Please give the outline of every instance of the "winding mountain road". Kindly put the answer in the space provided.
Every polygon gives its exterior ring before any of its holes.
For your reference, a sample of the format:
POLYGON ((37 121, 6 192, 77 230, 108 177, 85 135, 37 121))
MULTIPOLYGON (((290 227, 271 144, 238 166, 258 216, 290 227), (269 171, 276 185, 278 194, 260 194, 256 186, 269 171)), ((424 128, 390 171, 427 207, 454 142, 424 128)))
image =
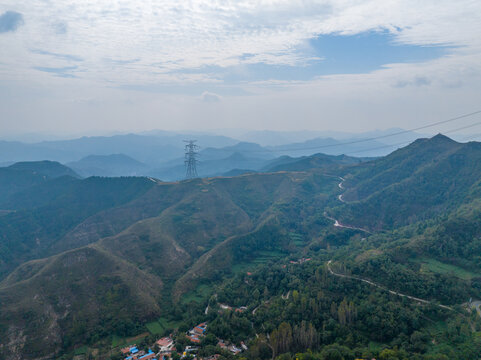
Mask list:
MULTIPOLYGON (((342 190, 344 190, 345 189, 343 185, 343 184, 345 180, 343 177, 339 177, 339 178, 341 181, 338 185, 338 187, 342 190)), ((344 203, 346 203, 344 199, 343 201, 343 194, 339 194, 341 195, 338 195, 338 200, 344 203)))
MULTIPOLYGON (((355 280, 363 282, 386 291, 392 294, 400 297, 404 297, 421 303, 428 304, 433 304, 438 306, 441 308, 449 310, 453 310, 452 308, 446 305, 438 304, 434 303, 431 301, 419 298, 398 292, 387 288, 370 280, 364 278, 353 276, 337 273, 332 270, 331 266, 332 260, 328 260, 327 267, 330 274, 338 277, 355 280)), ((481 305, 481 303, 477 306, 481 305)))
MULTIPOLYGON (((398 292, 394 290, 389 289, 383 286, 368 279, 354 276, 337 273, 332 270, 331 266, 332 260, 329 260, 327 264, 328 271, 331 275, 343 278, 350 279, 363 282, 388 292, 392 294, 397 296, 402 297, 425 304, 433 304, 441 308, 448 310, 453 310, 452 308, 446 305, 438 304, 428 300, 419 298, 398 292)), ((362 231, 366 233, 371 234, 371 232, 365 229, 353 226, 341 224, 337 219, 330 217, 325 211, 324 216, 334 222, 334 226, 337 227, 350 229, 362 231)), ((481 315, 481 301, 476 301, 472 303, 472 306, 476 308, 479 314, 481 315)), ((339 188, 343 190, 345 189, 343 185, 345 179, 342 177, 338 177, 341 181, 338 185, 339 188)), ((343 199, 342 194, 337 197, 341 202, 346 203, 343 199)))
MULTIPOLYGON (((324 212, 324 216, 330 220, 334 222, 334 226, 336 227, 349 229, 361 231, 370 234, 372 233, 369 230, 349 225, 342 224, 336 219, 328 215, 327 212, 324 212)), ((341 181, 338 185, 339 188, 343 190, 345 189, 343 185, 343 184, 345 180, 344 178, 339 176, 338 179, 342 180, 341 181)), ((346 203, 346 202, 342 197, 343 194, 339 194, 341 195, 338 195, 338 200, 344 203, 346 203)))

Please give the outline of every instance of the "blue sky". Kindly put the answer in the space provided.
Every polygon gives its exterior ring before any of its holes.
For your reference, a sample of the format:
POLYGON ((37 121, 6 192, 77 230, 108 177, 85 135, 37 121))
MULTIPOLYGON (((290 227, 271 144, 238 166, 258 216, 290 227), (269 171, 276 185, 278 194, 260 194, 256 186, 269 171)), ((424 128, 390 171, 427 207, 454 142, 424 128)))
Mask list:
POLYGON ((0 6, 0 117, 0 130, 6 134, 46 130, 60 133, 77 132, 139 131, 153 129, 186 129, 203 130, 229 127, 255 129, 294 130, 302 129, 364 131, 378 128, 407 127, 474 110, 480 105, 477 94, 481 93, 481 3, 465 0, 454 2, 446 0, 407 1, 383 0, 348 1, 322 0, 240 0, 179 2, 172 0, 148 3, 131 0, 85 2, 80 0, 51 1, 33 0, 26 1, 4 0, 0 6))
MULTIPOLYGON (((446 55, 451 47, 447 45, 415 45, 396 42, 396 36, 387 31, 370 31, 352 35, 327 34, 308 40, 308 46, 301 47, 298 51, 299 55, 306 59, 305 64, 297 65, 278 65, 259 63, 246 65, 243 71, 237 71, 235 67, 208 67, 190 70, 194 73, 207 73, 216 75, 228 83, 268 80, 298 80, 307 81, 323 75, 344 74, 357 74, 368 73, 381 68, 386 64, 401 63, 412 63, 429 61, 446 55)), ((247 59, 250 55, 245 55, 241 57, 247 59)))

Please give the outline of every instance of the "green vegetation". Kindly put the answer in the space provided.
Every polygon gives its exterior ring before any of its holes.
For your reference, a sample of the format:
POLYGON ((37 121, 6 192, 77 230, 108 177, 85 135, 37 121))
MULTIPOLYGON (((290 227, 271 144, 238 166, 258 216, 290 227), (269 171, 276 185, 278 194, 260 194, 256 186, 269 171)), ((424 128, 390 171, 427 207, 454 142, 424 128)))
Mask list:
POLYGON ((200 284, 195 290, 185 294, 182 297, 182 303, 187 304, 191 302, 196 302, 198 303, 205 302, 210 295, 212 291, 212 287, 206 284, 200 284))
POLYGON ((159 335, 163 333, 165 329, 164 328, 158 321, 154 321, 154 322, 147 323, 146 326, 150 333, 154 335, 159 335))
POLYGON ((304 235, 296 233, 294 232, 290 232, 289 235, 293 242, 296 246, 300 246, 305 245, 306 241, 303 236, 304 235))
POLYGON ((427 270, 435 273, 444 274, 451 274, 461 279, 465 280, 469 280, 474 278, 481 277, 481 273, 474 273, 470 271, 466 270, 454 265, 443 263, 434 259, 424 258, 420 259, 415 259, 416 262, 421 263, 421 271, 425 271, 427 270))
POLYGON ((428 140, 421 140, 384 158, 366 162, 352 161, 351 157, 333 163, 320 156, 277 164, 297 171, 257 174, 226 178, 198 179, 176 183, 157 183, 145 178, 88 178, 60 177, 39 181, 26 178, 26 185, 0 197, 0 203, 7 211, 0 218, 0 338, 15 339, 0 349, 0 358, 13 354, 18 358, 31 359, 54 356, 68 358, 87 345, 89 356, 104 358, 114 349, 133 341, 144 344, 177 328, 181 343, 183 332, 202 320, 209 323, 209 338, 202 346, 202 354, 215 353, 216 337, 238 344, 245 340, 250 350, 243 355, 255 359, 348 359, 361 358, 398 359, 473 359, 481 357, 481 317, 461 306, 471 298, 481 300, 481 147, 476 144, 459 144, 441 136, 428 140), (372 233, 337 227, 324 214, 340 219, 342 223, 370 228, 372 233), (339 203, 339 175, 346 177, 346 203, 339 203), (333 276, 325 265, 330 260, 335 271, 347 277, 333 276), (427 300, 420 302, 392 293, 398 292, 427 300), (234 310, 221 309, 219 304, 229 304, 234 310), (377 287, 360 280, 373 280, 377 287))
POLYGON ((126 340, 122 337, 114 334, 113 336, 112 334, 112 347, 118 347, 124 343, 125 341, 126 340))
POLYGON ((74 351, 74 355, 83 355, 87 354, 88 350, 88 346, 83 346, 76 348, 74 351))

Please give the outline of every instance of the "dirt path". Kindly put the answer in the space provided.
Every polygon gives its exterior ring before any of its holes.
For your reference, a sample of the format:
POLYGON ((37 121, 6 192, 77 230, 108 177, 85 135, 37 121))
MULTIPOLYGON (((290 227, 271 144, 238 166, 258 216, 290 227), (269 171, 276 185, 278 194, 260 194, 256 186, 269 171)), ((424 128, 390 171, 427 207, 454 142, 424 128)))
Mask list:
MULTIPOLYGON (((450 310, 454 310, 450 307, 445 305, 440 304, 436 304, 431 301, 404 294, 387 288, 370 280, 363 278, 342 274, 337 273, 332 270, 331 265, 332 260, 328 260, 327 267, 330 274, 338 277, 350 279, 363 282, 381 289, 386 291, 394 295, 407 298, 421 303, 428 304, 433 304, 445 309, 450 310)), ((481 301, 480 304, 481 306, 481 301)))

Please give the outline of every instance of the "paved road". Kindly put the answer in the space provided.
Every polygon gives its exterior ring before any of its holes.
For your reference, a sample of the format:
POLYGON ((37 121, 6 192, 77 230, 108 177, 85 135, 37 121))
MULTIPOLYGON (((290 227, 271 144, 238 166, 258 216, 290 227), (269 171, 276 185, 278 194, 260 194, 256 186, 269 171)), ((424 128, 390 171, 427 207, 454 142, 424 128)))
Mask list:
POLYGON ((371 233, 369 230, 353 226, 341 224, 337 219, 330 217, 325 211, 324 216, 327 218, 332 221, 334 221, 334 226, 337 227, 355 230, 358 230, 367 233, 371 233))
MULTIPOLYGON (((336 227, 357 230, 370 234, 371 233, 369 230, 349 225, 341 224, 338 220, 327 215, 326 211, 323 215, 327 218, 333 221, 334 221, 334 226, 336 227)), ((338 177, 341 181, 338 185, 339 188, 344 190, 343 182, 346 180, 342 177, 338 177)), ((338 200, 344 203, 347 203, 343 199, 343 194, 339 194, 341 195, 338 195, 338 200)))
MULTIPOLYGON (((423 299, 408 295, 389 289, 379 284, 375 283, 370 280, 363 278, 342 274, 337 273, 332 270, 331 265, 332 260, 328 260, 327 267, 330 274, 338 277, 350 279, 360 281, 379 288, 397 296, 403 297, 419 302, 427 304, 432 304, 433 302, 423 299)), ((444 309, 453 310, 451 307, 445 305, 439 304, 434 304, 444 309)), ((480 304, 481 306, 481 301, 480 304)))
MULTIPOLYGON (((405 294, 386 288, 379 284, 375 283, 370 280, 363 278, 347 275, 336 273, 332 270, 331 265, 332 260, 329 260, 327 264, 328 270, 331 274, 338 277, 350 279, 360 281, 379 288, 388 292, 394 295, 407 298, 418 302, 428 304, 432 304, 431 301, 419 298, 405 294)), ((362 231, 367 233, 371 233, 368 230, 348 225, 341 224, 338 220, 331 217, 324 213, 326 217, 334 222, 334 226, 337 227, 345 228, 362 231)), ((476 308, 481 316, 481 301, 477 302, 472 303, 476 308)), ((338 178, 342 181, 338 185, 339 189, 344 189, 343 183, 345 179, 341 177, 338 178)), ((445 305, 439 304, 435 304, 443 309, 454 310, 450 307, 445 305)), ((342 194, 337 197, 341 202, 346 203, 343 199, 342 194)))
MULTIPOLYGON (((343 177, 339 177, 339 178, 341 181, 338 185, 338 187, 342 190, 344 190, 345 189, 343 185, 343 184, 345 180, 343 177)), ((341 195, 338 195, 338 200, 344 203, 346 203, 344 199, 343 201, 343 194, 339 194, 341 195)))

